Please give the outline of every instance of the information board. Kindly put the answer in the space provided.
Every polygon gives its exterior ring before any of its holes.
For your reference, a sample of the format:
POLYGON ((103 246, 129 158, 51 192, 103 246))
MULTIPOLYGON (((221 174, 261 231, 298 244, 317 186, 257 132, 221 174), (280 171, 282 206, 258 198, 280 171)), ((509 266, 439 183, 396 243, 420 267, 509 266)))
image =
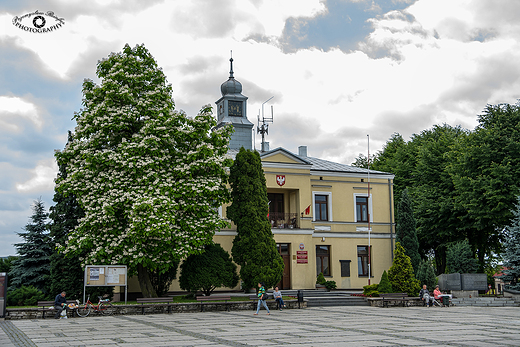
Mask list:
POLYGON ((86 265, 84 273, 84 293, 83 302, 85 302, 85 287, 92 286, 125 286, 125 304, 127 300, 127 265, 86 265))

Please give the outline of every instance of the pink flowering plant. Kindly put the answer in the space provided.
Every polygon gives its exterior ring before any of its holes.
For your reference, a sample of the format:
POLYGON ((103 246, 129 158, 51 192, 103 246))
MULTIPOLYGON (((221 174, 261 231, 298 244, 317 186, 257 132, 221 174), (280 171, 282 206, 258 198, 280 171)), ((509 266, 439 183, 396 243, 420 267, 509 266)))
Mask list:
POLYGON ((150 271, 166 271, 174 261, 202 252, 205 245, 211 243, 215 231, 227 225, 218 214, 218 208, 230 200, 227 185, 228 169, 233 162, 226 154, 232 128, 228 126, 212 131, 216 123, 209 105, 203 107, 197 116, 191 118, 181 111, 175 110, 171 86, 153 57, 142 44, 132 48, 126 45, 121 53, 111 53, 108 58, 98 62, 97 75, 100 80, 99 85, 88 79, 83 82, 83 107, 74 117, 78 125, 65 149, 55 153, 58 162, 67 163, 67 176, 56 178, 56 189, 66 194, 74 194, 85 213, 77 228, 71 231, 65 245, 57 245, 62 251, 72 256, 88 254, 81 259, 83 264, 126 264, 131 275, 137 273, 143 294, 150 296, 154 294, 148 275, 150 271))

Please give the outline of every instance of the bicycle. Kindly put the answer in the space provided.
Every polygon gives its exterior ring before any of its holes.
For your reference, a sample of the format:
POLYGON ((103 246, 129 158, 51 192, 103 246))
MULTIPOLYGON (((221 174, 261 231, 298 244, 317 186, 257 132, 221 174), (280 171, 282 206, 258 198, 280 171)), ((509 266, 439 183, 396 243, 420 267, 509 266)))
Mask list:
POLYGON ((115 312, 115 308, 112 304, 109 299, 105 299, 104 300, 102 296, 98 296, 99 301, 97 305, 94 305, 90 300, 90 295, 89 293, 86 304, 80 305, 78 300, 76 300, 77 304, 76 311, 77 315, 81 317, 86 317, 90 314, 92 310, 99 312, 104 315, 111 315, 115 312))

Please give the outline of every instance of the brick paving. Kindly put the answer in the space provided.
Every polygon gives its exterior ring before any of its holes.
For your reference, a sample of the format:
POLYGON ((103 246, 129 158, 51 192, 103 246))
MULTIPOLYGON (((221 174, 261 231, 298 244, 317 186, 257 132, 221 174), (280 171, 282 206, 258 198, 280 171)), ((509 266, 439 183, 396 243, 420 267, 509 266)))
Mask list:
POLYGON ((460 307, 438 308, 410 307, 383 308, 348 306, 337 306, 273 311, 269 317, 263 309, 257 317, 248 311, 185 313, 168 314, 78 318, 62 320, 45 319, 6 321, 0 321, 0 347, 33 346, 43 347, 52 346, 121 346, 125 347, 144 346, 430 346, 520 346, 520 310, 516 307, 460 307))

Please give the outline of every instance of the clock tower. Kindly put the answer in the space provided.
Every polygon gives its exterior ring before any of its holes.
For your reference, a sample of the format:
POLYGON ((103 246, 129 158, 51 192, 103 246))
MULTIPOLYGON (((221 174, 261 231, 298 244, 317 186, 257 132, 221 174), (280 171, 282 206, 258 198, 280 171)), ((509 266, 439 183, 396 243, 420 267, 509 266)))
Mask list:
POLYGON ((228 80, 221 85, 221 89, 222 97, 216 101, 217 109, 217 129, 227 124, 232 124, 234 129, 228 148, 238 150, 242 147, 252 150, 252 130, 254 125, 248 120, 246 115, 247 107, 247 97, 241 94, 242 90, 242 84, 234 78, 233 67, 233 60, 231 57, 230 62, 230 75, 228 80))

